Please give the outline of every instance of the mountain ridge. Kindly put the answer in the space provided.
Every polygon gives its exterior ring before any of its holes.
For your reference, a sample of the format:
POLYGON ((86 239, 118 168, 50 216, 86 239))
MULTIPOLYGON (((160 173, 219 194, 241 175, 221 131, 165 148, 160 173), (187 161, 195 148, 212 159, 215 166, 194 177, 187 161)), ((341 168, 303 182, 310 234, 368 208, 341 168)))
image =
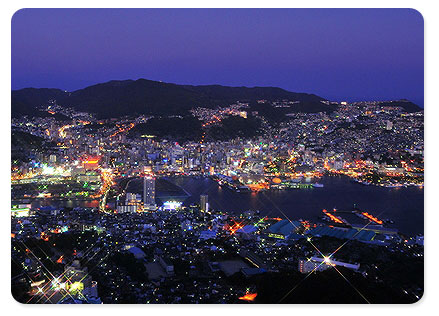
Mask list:
POLYGON ((112 80, 69 92, 64 90, 51 88, 26 88, 18 90, 12 90, 11 94, 12 110, 12 116, 33 115, 38 116, 39 114, 36 108, 45 105, 51 100, 56 100, 57 105, 73 107, 77 110, 94 113, 101 118, 119 117, 127 115, 183 115, 188 114, 190 109, 197 107, 213 108, 228 105, 238 101, 247 102, 253 102, 263 99, 270 101, 281 100, 298 101, 302 107, 296 107, 298 112, 311 112, 332 111, 336 107, 326 105, 321 102, 327 100, 317 95, 298 92, 293 92, 277 87, 247 87, 243 86, 235 87, 216 84, 210 85, 183 85, 172 83, 168 83, 140 78, 141 79, 112 80))

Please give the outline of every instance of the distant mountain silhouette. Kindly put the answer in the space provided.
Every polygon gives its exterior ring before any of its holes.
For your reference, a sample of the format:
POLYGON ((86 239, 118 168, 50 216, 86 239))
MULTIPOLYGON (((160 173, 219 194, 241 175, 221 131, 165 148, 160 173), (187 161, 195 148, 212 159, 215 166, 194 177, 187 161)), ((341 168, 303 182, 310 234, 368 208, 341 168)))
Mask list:
POLYGON ((401 99, 403 100, 399 100, 383 102, 379 103, 380 106, 389 106, 396 107, 394 106, 402 107, 405 111, 410 113, 415 112, 422 111, 423 109, 417 105, 410 101, 405 99, 401 99))
MULTIPOLYGON (((290 112, 301 112, 310 113, 324 111, 332 111, 337 107, 326 105, 320 102, 326 99, 313 94, 291 92, 277 87, 232 87, 217 85, 203 85, 199 86, 174 84, 142 79, 136 80, 125 80, 119 81, 115 80, 90 86, 73 92, 68 92, 58 89, 46 89, 27 88, 12 91, 12 113, 13 117, 25 115, 39 115, 35 108, 43 105, 47 105, 50 100, 56 100, 57 105, 73 107, 78 110, 94 113, 101 118, 105 118, 144 114, 159 115, 186 115, 191 108, 198 107, 214 107, 224 105, 228 105, 237 101, 248 102, 264 99, 269 101, 280 100, 299 101, 299 103, 292 107, 290 112)), ((418 106, 408 101, 391 101, 398 102, 409 112, 421 110, 418 106)))
POLYGON ((41 89, 29 88, 12 91, 12 110, 13 116, 35 114, 35 107, 47 104, 48 100, 56 99, 57 104, 64 106, 71 106, 78 110, 96 113, 98 117, 117 117, 127 115, 147 114, 158 115, 187 114, 190 109, 196 107, 215 107, 221 105, 228 105, 237 101, 253 101, 261 99, 272 100, 278 100, 285 99, 294 101, 319 102, 324 99, 313 94, 297 93, 274 87, 230 87, 218 85, 206 85, 202 86, 182 85, 154 81, 143 79, 134 80, 112 81, 94 85, 70 93, 59 89, 41 89))
POLYGON ((68 93, 62 90, 58 89, 40 88, 41 89, 31 88, 26 88, 18 90, 13 90, 11 98, 12 110, 12 116, 17 117, 25 115, 34 116, 40 116, 41 112, 37 110, 37 107, 47 105, 50 100, 61 100, 67 97, 68 93))

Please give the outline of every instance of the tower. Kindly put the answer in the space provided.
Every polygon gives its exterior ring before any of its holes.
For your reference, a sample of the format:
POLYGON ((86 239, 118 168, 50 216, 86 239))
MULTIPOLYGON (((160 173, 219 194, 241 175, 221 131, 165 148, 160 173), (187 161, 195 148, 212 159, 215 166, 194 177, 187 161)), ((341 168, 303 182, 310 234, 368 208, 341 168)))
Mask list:
POLYGON ((207 212, 208 210, 209 205, 208 200, 208 195, 200 195, 200 200, 201 212, 207 212))
POLYGON ((145 175, 144 177, 143 186, 143 197, 144 209, 147 209, 152 210, 156 209, 155 198, 155 179, 153 176, 149 175, 145 175))

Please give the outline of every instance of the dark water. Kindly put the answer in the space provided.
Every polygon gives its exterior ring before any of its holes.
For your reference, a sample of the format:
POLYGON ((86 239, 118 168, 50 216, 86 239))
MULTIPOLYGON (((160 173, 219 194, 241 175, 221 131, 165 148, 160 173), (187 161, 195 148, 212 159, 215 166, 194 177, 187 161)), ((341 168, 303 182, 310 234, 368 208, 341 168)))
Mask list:
MULTIPOLYGON (((220 187, 216 182, 206 178, 173 178, 169 179, 192 195, 186 200, 185 204, 198 203, 200 194, 207 194, 210 206, 224 211, 239 212, 247 210, 260 210, 262 214, 274 217, 283 217, 282 212, 291 219, 304 219, 315 221, 322 215, 322 209, 331 209, 335 208, 340 211, 353 209, 354 204, 362 210, 366 211, 382 219, 391 219, 395 222, 391 227, 397 228, 400 232, 412 235, 424 232, 424 188, 411 187, 407 188, 385 188, 373 186, 367 186, 351 181, 348 177, 338 176, 327 176, 318 182, 324 184, 323 188, 280 190, 255 193, 238 193, 225 187, 220 187)), ((361 220, 357 218, 350 221, 353 215, 347 220, 353 223, 361 220)))
MULTIPOLYGON (((155 184, 156 196, 156 202, 160 205, 164 202, 170 200, 174 200, 182 202, 186 200, 190 195, 183 188, 178 185, 174 184, 170 179, 166 177, 167 178, 160 178, 156 179, 155 184)), ((143 178, 135 178, 126 183, 126 191, 139 194, 142 194, 143 190, 143 178)), ((124 185, 122 182, 122 186, 124 185)))
MULTIPOLYGON (((184 204, 199 203, 199 195, 207 194, 211 208, 224 211, 240 213, 247 210, 259 210, 261 214, 273 217, 284 217, 282 212, 292 220, 300 218, 313 221, 319 221, 323 209, 351 210, 355 206, 374 215, 381 219, 392 219, 395 223, 389 227, 397 228, 400 232, 412 235, 424 232, 424 189, 415 187, 405 188, 386 188, 362 185, 351 181, 348 177, 338 176, 329 176, 323 178, 318 182, 324 184, 324 188, 300 189, 295 189, 279 191, 276 190, 256 193, 238 193, 228 188, 219 186, 216 182, 207 178, 168 178, 168 180, 176 184, 190 194, 184 204)), ((33 207, 37 207, 50 205, 62 207, 98 207, 98 201, 58 200, 38 200, 32 202, 33 207)), ((352 224, 363 223, 354 215, 347 215, 340 213, 340 216, 346 219, 352 224)), ((114 207, 114 201, 109 201, 110 207, 114 207)))

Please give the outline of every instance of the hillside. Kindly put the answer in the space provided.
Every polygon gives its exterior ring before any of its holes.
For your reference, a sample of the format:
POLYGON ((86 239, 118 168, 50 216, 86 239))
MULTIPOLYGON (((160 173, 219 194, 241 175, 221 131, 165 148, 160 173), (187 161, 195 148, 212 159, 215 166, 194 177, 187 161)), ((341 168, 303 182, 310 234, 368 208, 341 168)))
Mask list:
POLYGON ((146 123, 137 124, 129 133, 130 136, 152 135, 157 136, 161 139, 171 138, 171 139, 183 142, 189 139, 192 140, 199 140, 202 134, 201 123, 198 119, 191 116, 185 116, 187 117, 180 118, 176 117, 156 118, 149 119, 146 123))
MULTIPOLYGON (((322 111, 329 112, 334 110, 335 106, 327 106, 320 102, 325 99, 313 94, 292 92, 276 87, 233 87, 217 85, 202 85, 198 86, 167 83, 143 79, 133 80, 111 81, 94 85, 71 92, 67 92, 59 89, 43 89, 28 88, 12 91, 12 116, 31 115, 40 116, 35 107, 47 105, 50 100, 56 100, 57 105, 73 107, 78 110, 94 113, 100 118, 105 118, 144 114, 151 115, 186 115, 191 108, 198 107, 206 107, 213 108, 217 106, 229 105, 237 101, 248 102, 254 105, 256 100, 264 99, 270 101, 279 100, 300 101, 288 111, 293 112, 313 113, 322 111)), ((401 106, 408 112, 414 112, 422 110, 419 106, 407 100, 381 102, 381 106, 401 106)), ((269 116, 276 117, 278 113, 287 111, 272 111, 260 107, 256 110, 264 112, 269 116)), ((280 113, 283 118, 284 113, 280 113)))
POLYGON ((41 113, 35 108, 45 105, 47 105, 50 100, 60 100, 66 98, 68 95, 68 93, 59 89, 38 88, 26 88, 18 90, 12 90, 11 101, 12 110, 11 108, 12 117, 19 117, 24 115, 35 116, 40 116, 41 113))
POLYGON ((36 89, 30 88, 12 91, 12 112, 14 116, 27 114, 31 115, 33 107, 44 105, 50 100, 56 99, 57 104, 64 106, 71 106, 78 110, 95 113, 99 117, 105 118, 129 115, 147 114, 158 115, 187 114, 190 109, 196 107, 215 107, 221 105, 228 105, 237 101, 253 101, 261 99, 272 100, 286 99, 294 101, 317 102, 324 99, 313 94, 297 93, 274 87, 231 87, 216 85, 193 86, 159 82, 143 79, 136 80, 112 81, 87 87, 70 93, 57 89, 36 89))
POLYGON ((380 106, 390 106, 394 107, 395 106, 402 107, 405 111, 410 113, 415 112, 422 111, 423 109, 417 105, 407 100, 403 99, 401 100, 399 100, 384 102, 379 103, 380 106))

